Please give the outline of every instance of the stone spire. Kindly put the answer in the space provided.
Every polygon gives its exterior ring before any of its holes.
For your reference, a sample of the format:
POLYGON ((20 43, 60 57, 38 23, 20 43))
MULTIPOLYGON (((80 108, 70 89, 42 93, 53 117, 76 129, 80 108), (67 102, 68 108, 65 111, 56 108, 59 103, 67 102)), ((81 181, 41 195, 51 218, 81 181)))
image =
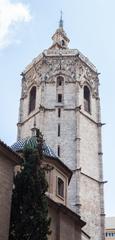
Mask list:
POLYGON ((59 28, 63 28, 63 23, 62 14, 62 10, 61 13, 59 24, 59 28))

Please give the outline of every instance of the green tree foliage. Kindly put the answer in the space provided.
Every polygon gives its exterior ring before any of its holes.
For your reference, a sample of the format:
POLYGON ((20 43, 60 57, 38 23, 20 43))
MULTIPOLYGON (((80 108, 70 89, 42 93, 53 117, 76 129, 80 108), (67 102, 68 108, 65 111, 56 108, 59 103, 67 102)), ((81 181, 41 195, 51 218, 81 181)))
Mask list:
POLYGON ((29 145, 25 146, 23 154, 24 158, 24 162, 21 164, 21 168, 14 178, 14 186, 12 198, 11 216, 9 236, 9 240, 47 240, 50 233, 49 229, 50 227, 50 220, 48 217, 48 211, 47 198, 45 192, 47 191, 48 185, 45 179, 45 174, 44 170, 41 166, 42 155, 43 153, 42 148, 43 144, 43 140, 42 136, 38 130, 37 133, 37 147, 32 149, 29 145))

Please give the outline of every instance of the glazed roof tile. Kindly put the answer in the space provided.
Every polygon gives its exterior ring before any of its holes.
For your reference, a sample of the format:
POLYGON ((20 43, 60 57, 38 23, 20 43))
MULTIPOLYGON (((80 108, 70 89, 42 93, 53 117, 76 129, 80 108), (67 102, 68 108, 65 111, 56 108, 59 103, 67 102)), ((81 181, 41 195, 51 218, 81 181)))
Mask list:
MULTIPOLYGON (((16 152, 19 152, 23 150, 25 146, 25 145, 29 145, 32 149, 33 148, 37 146, 37 140, 35 136, 31 137, 29 137, 22 139, 19 140, 11 146, 11 149, 16 152)), ((49 157, 51 157, 59 159, 58 157, 51 148, 51 147, 44 142, 43 145, 43 154, 49 157)))

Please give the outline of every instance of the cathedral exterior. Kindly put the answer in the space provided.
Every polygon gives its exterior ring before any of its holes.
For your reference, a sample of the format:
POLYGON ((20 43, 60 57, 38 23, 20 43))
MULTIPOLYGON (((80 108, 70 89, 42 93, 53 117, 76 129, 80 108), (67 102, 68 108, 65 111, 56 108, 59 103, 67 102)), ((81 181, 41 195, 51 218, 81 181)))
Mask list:
POLYGON ((104 220, 105 216, 104 212, 103 189, 103 176, 102 153, 101 126, 102 127, 100 111, 99 84, 98 72, 93 64, 77 49, 68 49, 69 40, 63 28, 63 21, 61 17, 59 24, 59 27, 54 34, 52 38, 53 42, 51 47, 45 50, 29 64, 22 73, 22 89, 20 103, 18 129, 18 141, 32 135, 31 134, 31 128, 36 121, 36 126, 43 133, 45 141, 47 142, 61 161, 70 168, 73 174, 68 189, 68 194, 67 205, 71 210, 80 215, 83 220, 87 223, 83 230, 91 237, 91 240, 104 240, 104 220))

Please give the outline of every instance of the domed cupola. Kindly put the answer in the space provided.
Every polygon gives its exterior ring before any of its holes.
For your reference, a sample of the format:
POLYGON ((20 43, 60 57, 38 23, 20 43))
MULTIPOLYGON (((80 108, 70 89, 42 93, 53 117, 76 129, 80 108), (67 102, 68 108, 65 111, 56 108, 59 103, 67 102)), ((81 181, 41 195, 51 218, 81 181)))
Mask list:
MULTIPOLYGON (((42 136, 39 130, 35 126, 31 129, 32 131, 32 136, 24 139, 19 140, 11 146, 11 149, 16 152, 20 154, 22 153, 24 149, 35 150, 35 151, 39 149, 39 144, 43 143, 42 144, 43 156, 41 160, 41 164, 42 166, 45 170, 45 174, 48 184, 48 190, 46 193, 47 196, 55 202, 58 202, 64 204, 62 205, 66 205, 67 203, 67 188, 70 181, 72 175, 72 171, 66 166, 54 152, 43 140, 42 136)), ((19 168, 17 167, 17 170, 21 169, 19 168)))
MULTIPOLYGON (((18 141, 11 146, 11 148, 13 151, 21 153, 25 148, 32 149, 30 150, 38 149, 39 141, 38 143, 37 131, 38 133, 39 129, 37 129, 35 125, 34 126, 31 130, 32 130, 32 135, 31 137, 27 137, 23 139, 18 140, 18 141)), ((52 157, 58 159, 60 158, 54 153, 54 152, 45 142, 44 140, 43 145, 43 155, 48 157, 52 157)))
MULTIPOLYGON (((29 137, 22 139, 19 140, 11 146, 12 150, 16 152, 21 152, 23 151, 25 147, 31 149, 36 149, 38 145, 37 138, 36 136, 31 136, 33 137, 29 137)), ((50 147, 44 142, 43 145, 43 154, 48 157, 53 157, 58 159, 58 157, 50 147)))

